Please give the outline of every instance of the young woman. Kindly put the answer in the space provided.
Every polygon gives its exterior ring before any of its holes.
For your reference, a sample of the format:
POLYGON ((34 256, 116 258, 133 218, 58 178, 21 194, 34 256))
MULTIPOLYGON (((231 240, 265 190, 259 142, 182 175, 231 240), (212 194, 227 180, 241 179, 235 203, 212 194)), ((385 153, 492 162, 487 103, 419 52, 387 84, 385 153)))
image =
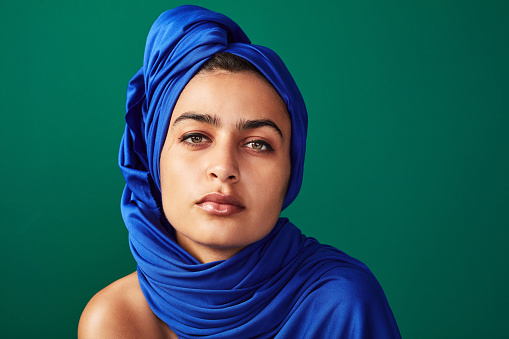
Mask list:
POLYGON ((182 6, 164 13, 155 22, 148 36, 143 66, 128 86, 126 126, 120 150, 119 163, 127 184, 122 199, 122 214, 129 232, 131 249, 138 265, 137 271, 111 284, 91 299, 81 318, 78 333, 80 338, 253 338, 400 338, 398 329, 381 287, 365 265, 336 249, 306 237, 286 219, 279 217, 280 212, 294 200, 301 186, 307 124, 307 113, 299 91, 287 69, 275 53, 264 47, 253 45, 239 27, 227 17, 195 6, 182 6))

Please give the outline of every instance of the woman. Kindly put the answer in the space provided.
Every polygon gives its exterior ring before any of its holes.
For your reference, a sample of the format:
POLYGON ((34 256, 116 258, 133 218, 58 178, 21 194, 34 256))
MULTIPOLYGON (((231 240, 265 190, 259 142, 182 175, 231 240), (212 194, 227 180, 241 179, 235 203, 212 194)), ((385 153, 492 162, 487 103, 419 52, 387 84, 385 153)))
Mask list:
POLYGON ((127 184, 122 198, 122 214, 129 232, 131 249, 139 267, 136 272, 113 283, 94 296, 83 312, 79 328, 79 338, 187 338, 200 337, 235 338, 399 338, 399 332, 381 287, 365 265, 336 249, 306 237, 285 218, 279 218, 280 211, 293 201, 301 186, 307 124, 307 113, 298 88, 281 60, 269 49, 251 44, 241 29, 227 17, 195 6, 182 6, 164 13, 155 22, 148 36, 143 66, 128 86, 126 124, 118 161, 127 184))

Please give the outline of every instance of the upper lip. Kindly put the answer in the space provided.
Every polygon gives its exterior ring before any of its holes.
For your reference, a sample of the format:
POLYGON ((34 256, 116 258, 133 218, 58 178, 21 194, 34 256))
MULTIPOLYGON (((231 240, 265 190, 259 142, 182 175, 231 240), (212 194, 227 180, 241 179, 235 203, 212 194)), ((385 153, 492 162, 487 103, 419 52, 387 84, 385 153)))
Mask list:
POLYGON ((244 206, 242 202, 236 197, 234 195, 218 193, 219 192, 213 192, 203 195, 196 203, 196 204, 200 204, 206 202, 213 202, 221 204, 227 204, 234 205, 239 207, 244 208, 244 206))

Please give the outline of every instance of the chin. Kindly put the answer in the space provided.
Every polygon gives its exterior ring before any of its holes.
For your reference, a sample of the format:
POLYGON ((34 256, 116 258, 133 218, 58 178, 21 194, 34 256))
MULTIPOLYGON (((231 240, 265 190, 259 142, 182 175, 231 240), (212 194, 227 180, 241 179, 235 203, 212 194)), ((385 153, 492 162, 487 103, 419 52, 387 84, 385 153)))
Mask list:
POLYGON ((223 220, 211 220, 200 223, 198 227, 194 228, 194 232, 190 233, 188 238, 193 241, 212 248, 221 249, 231 249, 245 247, 263 238, 272 230, 272 226, 263 228, 259 227, 255 227, 246 222, 242 222, 231 220, 227 221, 223 220))
POLYGON ((230 231, 226 229, 222 229, 220 230, 215 230, 211 232, 203 232, 197 235, 196 242, 202 243, 204 245, 215 248, 231 249, 234 248, 245 247, 250 244, 257 241, 265 235, 249 234, 242 230, 234 230, 230 231))

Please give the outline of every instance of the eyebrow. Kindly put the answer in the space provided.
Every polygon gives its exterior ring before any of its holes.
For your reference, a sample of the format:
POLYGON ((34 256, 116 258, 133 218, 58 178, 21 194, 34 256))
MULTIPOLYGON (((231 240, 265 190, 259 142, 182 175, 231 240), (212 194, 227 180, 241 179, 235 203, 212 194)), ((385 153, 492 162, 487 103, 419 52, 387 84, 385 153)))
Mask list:
POLYGON ((212 116, 208 114, 203 114, 191 112, 188 112, 181 115, 174 121, 173 126, 174 126, 183 121, 188 120, 192 120, 205 123, 211 125, 215 127, 219 127, 220 126, 220 122, 218 118, 216 116, 212 116))
POLYGON ((281 130, 277 125, 276 123, 269 119, 261 119, 257 120, 244 120, 240 122, 236 125, 239 130, 246 130, 259 128, 264 127, 269 127, 273 129, 278 133, 281 138, 282 139, 283 139, 283 135, 281 130))
MULTIPOLYGON (((221 125, 220 119, 216 116, 212 116, 212 115, 193 112, 187 112, 179 116, 173 123, 172 128, 176 126, 180 122, 188 120, 192 120, 204 123, 211 125, 215 127, 220 127, 221 125)), ((265 127, 271 128, 277 132, 283 140, 283 134, 281 130, 275 122, 269 119, 256 119, 254 120, 241 120, 236 126, 238 130, 242 131, 251 129, 255 129, 265 127)))

